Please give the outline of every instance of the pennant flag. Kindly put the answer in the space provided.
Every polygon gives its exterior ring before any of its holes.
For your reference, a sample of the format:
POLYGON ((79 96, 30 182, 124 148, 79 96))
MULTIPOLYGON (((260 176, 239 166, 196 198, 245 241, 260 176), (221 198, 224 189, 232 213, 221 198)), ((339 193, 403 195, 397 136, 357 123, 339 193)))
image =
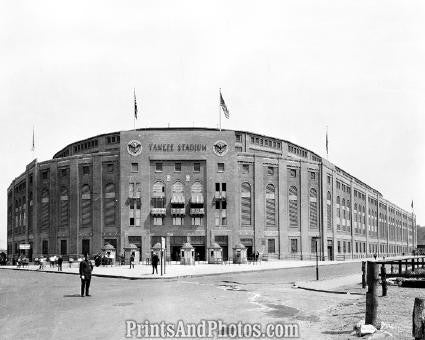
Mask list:
POLYGON ((134 116, 136 120, 138 118, 137 114, 138 116, 138 111, 136 98, 135 89, 134 90, 134 116))
POLYGON ((222 96, 221 91, 220 92, 220 105, 223 111, 226 118, 229 119, 230 116, 229 111, 222 96))
POLYGON ((34 125, 33 127, 32 142, 32 146, 31 151, 34 151, 35 149, 35 140, 34 129, 34 125))

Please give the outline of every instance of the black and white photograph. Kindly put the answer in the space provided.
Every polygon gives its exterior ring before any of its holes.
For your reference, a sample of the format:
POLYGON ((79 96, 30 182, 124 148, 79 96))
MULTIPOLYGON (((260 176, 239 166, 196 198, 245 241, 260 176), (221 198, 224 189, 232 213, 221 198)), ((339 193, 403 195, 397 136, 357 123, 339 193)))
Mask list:
POLYGON ((104 1, 0 0, 0 340, 30 339, 330 339, 425 339, 425 1, 416 0, 227 0, 143 0, 104 1))

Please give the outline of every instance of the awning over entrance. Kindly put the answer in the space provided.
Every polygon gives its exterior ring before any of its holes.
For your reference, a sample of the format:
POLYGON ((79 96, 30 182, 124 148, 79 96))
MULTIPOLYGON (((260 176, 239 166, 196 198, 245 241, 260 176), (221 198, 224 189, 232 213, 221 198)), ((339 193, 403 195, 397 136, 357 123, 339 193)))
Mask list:
POLYGON ((173 194, 172 192, 171 203, 172 204, 185 204, 185 200, 184 193, 180 192, 174 192, 173 194))

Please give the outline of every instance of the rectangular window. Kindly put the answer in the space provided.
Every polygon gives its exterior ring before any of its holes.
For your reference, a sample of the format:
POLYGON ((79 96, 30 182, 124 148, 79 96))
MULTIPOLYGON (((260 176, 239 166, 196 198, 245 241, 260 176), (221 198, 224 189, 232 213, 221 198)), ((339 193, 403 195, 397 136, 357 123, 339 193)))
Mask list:
POLYGON ((242 152, 243 151, 242 147, 238 146, 235 146, 235 151, 238 152, 242 152))
POLYGON ((337 241, 337 247, 338 253, 341 253, 341 242, 339 241, 337 241))
POLYGON ((343 241, 343 253, 346 253, 346 241, 343 241))
POLYGON ((220 191, 225 192, 226 190, 226 183, 221 183, 221 188, 222 190, 220 191))
POLYGON ((311 181, 312 180, 316 180, 316 173, 314 172, 310 172, 311 181))
POLYGON ((196 172, 200 172, 200 163, 196 163, 198 162, 194 163, 193 164, 193 171, 196 172))
POLYGON ((183 225, 183 218, 179 216, 173 216, 173 225, 179 226, 183 225))
POLYGON ((242 173, 244 174, 248 174, 249 172, 249 164, 242 164, 242 173))
POLYGON ((217 171, 220 172, 224 172, 224 163, 217 163, 217 171))
POLYGON ((42 178, 43 180, 47 180, 48 178, 48 171, 43 171, 42 174, 42 178))
POLYGON ((203 218, 199 216, 196 216, 192 217, 192 225, 195 226, 202 226, 202 222, 203 218))
POLYGON ((177 172, 181 172, 181 165, 183 164, 179 163, 175 163, 174 167, 174 171, 177 172))
POLYGON ((290 169, 289 173, 290 171, 290 177, 295 178, 296 176, 296 170, 294 169, 290 169))
POLYGON ((271 254, 275 253, 276 252, 275 247, 275 239, 268 239, 268 253, 271 254))
POLYGON ((215 183, 215 191, 219 192, 220 190, 220 183, 215 183))
POLYGON ((114 170, 114 164, 107 164, 106 166, 106 170, 108 173, 112 173, 114 170))
POLYGON ((158 172, 162 172, 163 170, 163 164, 161 163, 155 163, 155 171, 158 172))
POLYGON ((274 174, 274 167, 269 167, 268 166, 267 171, 268 176, 273 176, 274 174))
POLYGON ((135 224, 135 218, 134 217, 130 217, 130 226, 134 226, 135 224))
POLYGON ((291 253, 297 253, 298 251, 298 243, 297 241, 299 240, 295 239, 292 239, 290 240, 291 244, 291 253))
POLYGON ((242 142, 242 136, 240 134, 236 134, 236 142, 242 142))
POLYGON ((66 177, 67 175, 67 169, 61 169, 61 175, 62 177, 66 177))
POLYGON ((82 170, 83 168, 83 175, 87 175, 90 174, 90 170, 89 166, 83 166, 82 170))
POLYGON ((131 163, 131 172, 138 172, 138 168, 139 164, 137 163, 131 163))
POLYGON ((153 220, 153 225, 159 226, 163 225, 163 217, 154 217, 153 220))

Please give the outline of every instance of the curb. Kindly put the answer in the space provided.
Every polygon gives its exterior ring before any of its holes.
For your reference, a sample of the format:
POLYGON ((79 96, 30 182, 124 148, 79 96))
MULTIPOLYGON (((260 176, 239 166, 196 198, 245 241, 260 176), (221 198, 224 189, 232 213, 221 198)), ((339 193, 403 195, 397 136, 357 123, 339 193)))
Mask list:
MULTIPOLYGON (((225 275, 232 274, 240 274, 258 272, 274 271, 279 270, 286 270, 304 268, 315 268, 315 264, 310 265, 300 266, 281 268, 273 268, 253 269, 242 271, 235 271, 212 273, 179 275, 168 277, 158 276, 160 277, 133 277, 122 275, 96 274, 92 274, 93 277, 114 278, 118 279, 137 280, 168 280, 184 278, 204 277, 213 276, 225 275)), ((8 270, 23 271, 45 273, 63 274, 74 275, 79 275, 79 273, 54 271, 42 271, 35 269, 35 270, 26 268, 0 267, 0 269, 8 270)), ((357 263, 357 261, 350 262, 344 261, 333 263, 324 263, 319 266, 339 265, 340 264, 357 263)), ((304 289, 300 287, 298 288, 304 289)))
POLYGON ((353 292, 341 291, 333 290, 317 289, 299 286, 296 286, 296 288, 309 291, 318 292, 328 293, 332 294, 349 295, 355 295, 364 296, 367 294, 363 293, 353 292))

